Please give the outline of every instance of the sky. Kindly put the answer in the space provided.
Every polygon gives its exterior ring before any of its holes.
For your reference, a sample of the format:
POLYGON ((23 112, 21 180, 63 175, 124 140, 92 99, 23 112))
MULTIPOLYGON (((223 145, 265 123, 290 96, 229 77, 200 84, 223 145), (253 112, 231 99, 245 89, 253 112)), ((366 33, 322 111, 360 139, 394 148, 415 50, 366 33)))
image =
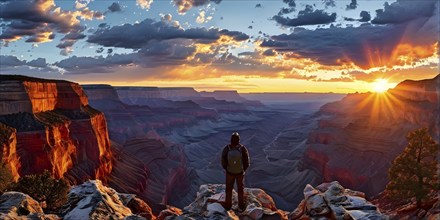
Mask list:
POLYGON ((83 84, 99 83, 115 85, 171 87, 176 86, 193 87, 200 91, 225 90, 233 89, 242 92, 325 92, 346 93, 372 91, 378 81, 392 87, 402 80, 432 78, 439 73, 439 52, 440 0, 402 0, 392 1, 370 0, 259 0, 97 0, 0 0, 0 74, 18 74, 44 78, 71 80, 83 84))

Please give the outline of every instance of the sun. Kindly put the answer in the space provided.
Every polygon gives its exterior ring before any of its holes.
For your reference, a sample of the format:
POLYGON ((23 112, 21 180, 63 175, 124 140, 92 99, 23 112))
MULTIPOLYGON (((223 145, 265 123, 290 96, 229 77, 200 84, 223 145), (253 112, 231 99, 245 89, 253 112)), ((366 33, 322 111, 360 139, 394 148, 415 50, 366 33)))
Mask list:
POLYGON ((374 83, 373 81, 373 90, 378 93, 382 93, 388 90, 388 89, 393 87, 393 85, 388 82, 388 80, 380 78, 381 79, 376 79, 374 83))

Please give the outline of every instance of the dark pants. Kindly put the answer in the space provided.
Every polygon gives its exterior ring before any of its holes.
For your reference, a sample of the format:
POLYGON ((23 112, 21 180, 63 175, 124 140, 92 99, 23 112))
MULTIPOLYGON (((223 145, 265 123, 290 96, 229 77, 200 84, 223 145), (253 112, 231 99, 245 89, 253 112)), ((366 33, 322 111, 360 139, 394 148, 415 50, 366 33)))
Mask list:
POLYGON ((244 192, 244 175, 242 174, 231 174, 227 172, 226 173, 226 193, 225 208, 226 210, 230 210, 232 206, 232 192, 234 185, 235 180, 237 182, 238 194, 238 199, 239 207, 242 209, 246 208, 245 207, 244 192))

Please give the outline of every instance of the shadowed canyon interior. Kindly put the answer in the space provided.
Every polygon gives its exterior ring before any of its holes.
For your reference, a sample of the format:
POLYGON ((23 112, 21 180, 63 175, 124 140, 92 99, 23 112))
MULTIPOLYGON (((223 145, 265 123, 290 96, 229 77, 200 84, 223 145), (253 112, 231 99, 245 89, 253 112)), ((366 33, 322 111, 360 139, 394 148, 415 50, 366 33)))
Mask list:
POLYGON ((387 172, 394 158, 402 152, 407 143, 405 137, 409 131, 426 126, 435 139, 440 138, 440 76, 430 79, 418 81, 407 80, 385 93, 321 94, 240 94, 235 91, 198 92, 191 88, 115 87, 108 85, 81 85, 72 82, 2 75, 0 79, 0 138, 2 161, 9 165, 15 178, 48 170, 57 178, 65 177, 73 184, 79 184, 89 179, 99 179, 118 192, 131 193, 146 201, 153 208, 153 213, 158 214, 165 203, 182 208, 195 200, 201 185, 224 183, 224 173, 220 164, 220 156, 223 146, 227 144, 232 131, 238 131, 251 156, 251 165, 246 175, 245 182, 246 187, 263 189, 274 201, 278 209, 293 211, 304 198, 307 184, 315 186, 325 182, 337 181, 344 187, 364 192, 369 198, 383 191, 388 181, 387 172), (297 101, 306 96, 308 102, 297 101), (274 103, 274 97, 282 101, 274 103))

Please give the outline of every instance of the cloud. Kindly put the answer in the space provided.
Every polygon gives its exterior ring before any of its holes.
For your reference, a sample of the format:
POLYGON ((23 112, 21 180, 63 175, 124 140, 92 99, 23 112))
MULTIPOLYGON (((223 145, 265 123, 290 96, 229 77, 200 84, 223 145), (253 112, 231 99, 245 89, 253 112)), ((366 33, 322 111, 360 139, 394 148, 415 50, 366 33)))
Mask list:
POLYGON ((367 22, 371 20, 371 16, 369 12, 365 11, 361 11, 360 13, 360 17, 359 19, 349 18, 344 18, 344 20, 349 21, 354 21, 367 22))
MULTIPOLYGON (((26 42, 36 43, 40 43, 52 41, 55 37, 55 33, 67 34, 68 35, 73 34, 78 35, 84 31, 85 27, 81 25, 80 19, 92 20, 93 19, 102 19, 104 15, 100 12, 92 11, 85 6, 91 1, 77 1, 77 4, 80 9, 76 11, 66 11, 57 6, 53 0, 12 0, 0 4, 0 17, 5 25, 4 29, 0 36, 0 37, 6 45, 10 42, 18 40, 24 37, 27 37, 26 42)), ((70 44, 71 46, 77 40, 70 37, 63 37, 60 43, 61 46, 70 44)))
POLYGON ((284 4, 285 3, 290 7, 296 7, 296 5, 295 0, 283 0, 284 4))
POLYGON ((97 49, 96 48, 96 53, 101 53, 105 50, 103 49, 105 48, 101 47, 97 49))
POLYGON ((351 3, 346 6, 346 10, 352 10, 356 9, 358 4, 357 5, 357 0, 351 0, 351 3))
POLYGON ((262 8, 262 4, 259 3, 255 5, 255 8, 262 8))
POLYGON ((210 3, 220 4, 219 3, 223 0, 172 0, 173 4, 178 7, 178 11, 180 14, 184 14, 193 7, 197 7, 206 5, 210 3))
POLYGON ((271 49, 269 49, 265 50, 262 54, 262 55, 267 56, 275 56, 276 54, 275 50, 271 49))
POLYGON ((200 23, 205 23, 212 19, 212 16, 207 16, 206 18, 205 11, 203 10, 199 12, 199 14, 196 19, 196 23, 202 24, 200 23))
POLYGON ((77 9, 81 9, 87 7, 89 3, 93 1, 94 0, 76 0, 75 3, 76 10, 77 9))
POLYGON ((21 66, 26 64, 26 62, 18 59, 17 57, 10 55, 0 55, 0 66, 3 67, 9 66, 13 67, 14 66, 21 66))
POLYGON ((336 6, 335 1, 335 0, 322 0, 325 6, 328 7, 335 7, 336 6))
POLYGON ((436 7, 438 0, 411 1, 403 0, 399 0, 392 3, 385 2, 383 9, 376 10, 376 17, 370 23, 377 24, 395 24, 407 22, 413 20, 420 18, 428 18, 434 15, 436 7))
POLYGON ((329 14, 322 10, 313 10, 313 7, 310 5, 306 5, 305 9, 300 11, 299 12, 297 17, 295 18, 290 19, 289 17, 284 17, 281 15, 275 15, 272 19, 283 26, 299 26, 310 25, 325 24, 333 22, 336 20, 336 13, 329 14))
POLYGON ((32 60, 28 62, 27 61, 18 59, 16 56, 10 55, 0 55, 0 66, 2 69, 3 70, 5 68, 18 67, 22 66, 26 67, 43 68, 47 68, 48 66, 48 64, 44 58, 38 58, 34 60, 32 60))
POLYGON ((381 69, 374 71, 368 72, 356 70, 354 71, 346 71, 342 72, 342 77, 348 78, 352 78, 354 80, 369 82, 373 82, 380 78, 386 79, 390 82, 398 83, 407 79, 423 79, 432 78, 438 74, 438 63, 433 63, 429 64, 423 65, 417 67, 402 69, 404 68, 388 69, 381 69))
POLYGON ((37 67, 44 68, 48 66, 48 65, 45 58, 37 58, 37 59, 27 62, 27 65, 33 67, 37 67))
POLYGON ((423 20, 418 21, 405 24, 380 26, 365 24, 358 27, 348 27, 344 28, 340 27, 320 28, 313 30, 302 30, 288 35, 286 34, 272 36, 270 40, 266 40, 261 43, 261 47, 271 48, 279 52, 286 53, 290 53, 299 57, 309 58, 323 65, 334 66, 338 66, 352 63, 357 66, 366 69, 377 66, 402 65, 413 63, 421 59, 429 57, 435 54, 435 45, 438 40, 438 23, 437 29, 423 28, 430 24, 423 20))
POLYGON ((151 5, 153 2, 153 0, 136 0, 137 5, 141 7, 143 9, 149 10, 151 6, 151 5))
POLYGON ((111 4, 108 8, 109 11, 112 12, 121 12, 122 10, 121 6, 119 5, 120 4, 115 2, 111 4))
POLYGON ((371 20, 371 16, 369 12, 365 11, 361 11, 360 14, 361 19, 358 20, 362 22, 367 22, 371 20))
POLYGON ((228 36, 237 41, 243 41, 249 39, 249 36, 241 32, 235 31, 230 31, 225 29, 221 30, 214 28, 209 29, 203 28, 197 28, 183 29, 179 27, 173 26, 166 22, 149 19, 148 19, 136 24, 125 24, 120 26, 116 26, 98 29, 94 34, 90 35, 87 41, 90 43, 98 44, 104 46, 109 46, 127 48, 138 49, 148 44, 150 41, 155 40, 162 41, 160 40, 183 39, 190 39, 202 43, 211 43, 217 40, 222 36, 228 36))
POLYGON ((168 13, 163 15, 161 15, 162 21, 167 21, 168 22, 172 21, 172 15, 168 13))

